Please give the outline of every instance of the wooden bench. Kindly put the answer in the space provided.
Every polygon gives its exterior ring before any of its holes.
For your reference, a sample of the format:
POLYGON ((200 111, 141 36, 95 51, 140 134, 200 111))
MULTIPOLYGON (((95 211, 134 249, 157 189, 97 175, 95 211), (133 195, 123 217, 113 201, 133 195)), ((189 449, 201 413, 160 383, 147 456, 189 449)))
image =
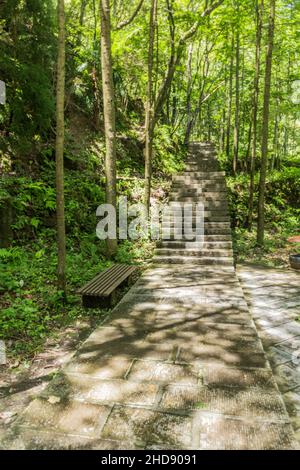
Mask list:
POLYGON ((106 308, 112 306, 115 302, 115 294, 118 287, 126 282, 129 283, 132 275, 138 267, 121 264, 116 264, 100 273, 77 292, 82 296, 83 307, 92 308, 102 307, 106 308))

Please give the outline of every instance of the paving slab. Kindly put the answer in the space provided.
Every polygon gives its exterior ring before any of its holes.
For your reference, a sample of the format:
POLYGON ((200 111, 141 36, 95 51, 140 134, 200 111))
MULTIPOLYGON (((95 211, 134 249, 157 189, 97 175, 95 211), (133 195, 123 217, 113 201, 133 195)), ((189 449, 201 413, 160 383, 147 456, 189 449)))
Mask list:
POLYGON ((199 412, 197 417, 195 418, 194 433, 195 438, 193 448, 201 450, 212 450, 216 449, 223 450, 283 450, 295 448, 293 437, 293 432, 291 427, 288 423, 255 422, 245 419, 233 419, 232 417, 213 414, 208 414, 199 412))
POLYGON ((258 420, 269 419, 269 420, 288 421, 285 408, 282 397, 278 394, 276 390, 269 392, 259 387, 260 386, 241 390, 237 388, 229 387, 219 388, 201 386, 188 387, 180 385, 169 385, 164 392, 159 407, 170 411, 172 410, 201 409, 217 413, 225 414, 233 416, 246 417, 258 420))

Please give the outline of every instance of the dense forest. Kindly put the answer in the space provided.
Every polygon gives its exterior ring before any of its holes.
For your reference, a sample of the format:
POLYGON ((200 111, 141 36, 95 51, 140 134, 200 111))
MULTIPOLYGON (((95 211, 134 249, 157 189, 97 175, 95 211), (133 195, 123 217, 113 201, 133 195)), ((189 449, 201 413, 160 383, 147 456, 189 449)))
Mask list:
POLYGON ((172 174, 182 170, 188 142, 194 141, 214 142, 222 168, 226 171, 236 259, 271 264, 285 264, 288 254, 287 237, 299 234, 300 210, 300 76, 300 2, 296 0, 133 0, 0 0, 0 80, 5 83, 6 97, 0 105, 0 262, 0 338, 9 340, 12 354, 31 354, 40 347, 49 331, 87 314, 81 307, 75 290, 100 270, 114 262, 144 263, 152 257, 154 242, 148 239, 106 243, 96 237, 96 208, 105 201, 115 205, 119 195, 126 195, 131 202, 167 201, 172 174))

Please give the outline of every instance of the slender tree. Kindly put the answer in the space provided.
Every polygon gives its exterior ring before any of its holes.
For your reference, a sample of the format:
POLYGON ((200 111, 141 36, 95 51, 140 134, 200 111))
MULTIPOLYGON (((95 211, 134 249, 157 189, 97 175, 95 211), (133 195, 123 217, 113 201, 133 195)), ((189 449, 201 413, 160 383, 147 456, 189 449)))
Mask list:
MULTIPOLYGON (((101 35, 101 61, 102 77, 103 97, 104 119, 106 150, 105 166, 106 180, 106 202, 116 208, 116 200, 117 196, 116 185, 116 134, 115 111, 115 101, 113 77, 112 65, 111 40, 110 0, 100 0, 101 35)), ((117 239, 107 239, 107 247, 108 255, 111 256, 115 254, 117 249, 117 239)))
POLYGON ((191 105, 192 83, 192 68, 193 48, 193 44, 190 44, 188 51, 187 70, 187 87, 186 108, 187 121, 186 128, 185 137, 185 141, 184 141, 186 145, 189 143, 190 135, 192 128, 192 118, 191 105))
POLYGON ((257 244, 261 247, 264 243, 264 220, 265 210, 264 206, 265 202, 265 191, 267 167, 268 155, 269 118, 270 110, 270 93, 271 87, 272 65, 273 47, 274 41, 275 19, 276 0, 270 0, 270 14, 269 21, 268 44, 266 58, 265 79, 263 112, 262 133, 262 149, 259 187, 258 210, 257 239, 257 244))
MULTIPOLYGON (((234 129, 233 162, 233 173, 236 173, 239 154, 239 120, 240 98, 240 38, 239 23, 237 24, 236 39, 236 52, 235 75, 235 120, 234 129)), ((239 7, 238 12, 239 14, 239 7)))
POLYGON ((264 0, 258 1, 260 0, 256 0, 256 43, 255 66, 255 76, 254 80, 253 101, 252 128, 253 126, 252 144, 252 148, 250 166, 250 181, 249 194, 248 215, 248 219, 247 224, 250 231, 252 229, 253 217, 253 209, 254 187, 255 163, 256 156, 257 150, 257 121, 258 109, 259 89, 260 79, 261 57, 261 48, 262 30, 263 16, 264 4, 264 0))
POLYGON ((154 54, 155 28, 155 22, 157 6, 157 0, 151 0, 149 23, 149 36, 148 59, 148 72, 147 93, 147 97, 145 109, 145 205, 149 214, 150 206, 151 184, 152 163, 153 141, 153 133, 154 129, 153 122, 153 107, 154 103, 153 88, 153 76, 154 54))
POLYGON ((57 70, 56 95, 56 204, 57 226, 58 267, 57 265, 58 285, 58 289, 65 293, 66 287, 65 264, 66 266, 66 247, 65 224, 64 199, 64 114, 65 92, 65 21, 64 0, 58 0, 57 7, 58 29, 58 47, 57 70))
POLYGON ((227 113, 226 136, 226 155, 229 161, 230 156, 230 152, 231 144, 230 140, 231 132, 232 107, 233 85, 233 78, 234 56, 234 31, 232 31, 231 53, 230 57, 229 78, 228 103, 227 101, 227 113))

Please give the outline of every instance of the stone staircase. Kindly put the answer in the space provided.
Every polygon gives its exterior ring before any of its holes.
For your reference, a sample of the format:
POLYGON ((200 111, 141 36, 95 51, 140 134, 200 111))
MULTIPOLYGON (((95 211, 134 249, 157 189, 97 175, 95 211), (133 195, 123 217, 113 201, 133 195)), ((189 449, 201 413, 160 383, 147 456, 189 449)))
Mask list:
POLYGON ((180 174, 173 176, 172 186, 169 198, 170 207, 169 211, 171 232, 169 237, 158 243, 153 262, 160 264, 182 264, 189 263, 199 265, 211 265, 234 266, 233 256, 230 219, 228 208, 225 178, 225 172, 220 170, 213 145, 208 143, 192 143, 189 147, 185 171, 180 174), (195 210, 196 204, 202 202, 204 207, 204 230, 201 228, 201 235, 196 238, 196 233, 192 238, 177 240, 178 230, 172 217, 179 209, 175 205, 186 203, 193 203, 192 228, 195 233, 196 219, 195 210))

